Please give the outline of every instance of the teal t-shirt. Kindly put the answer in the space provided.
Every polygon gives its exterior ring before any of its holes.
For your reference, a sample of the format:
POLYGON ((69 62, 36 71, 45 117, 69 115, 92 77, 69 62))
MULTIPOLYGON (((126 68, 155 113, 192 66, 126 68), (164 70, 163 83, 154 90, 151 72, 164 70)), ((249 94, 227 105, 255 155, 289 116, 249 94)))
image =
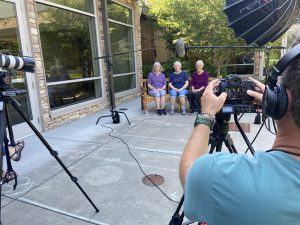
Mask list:
POLYGON ((197 159, 191 168, 186 179, 184 208, 185 216, 192 221, 205 221, 209 225, 300 225, 300 161, 287 154, 280 152, 257 152, 253 158, 244 155, 217 153, 206 155, 197 159))

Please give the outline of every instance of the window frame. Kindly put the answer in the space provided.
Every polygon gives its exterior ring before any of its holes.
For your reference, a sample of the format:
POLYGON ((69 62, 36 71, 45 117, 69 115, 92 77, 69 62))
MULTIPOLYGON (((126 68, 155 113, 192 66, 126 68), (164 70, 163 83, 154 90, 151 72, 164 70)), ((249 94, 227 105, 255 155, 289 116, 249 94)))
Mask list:
MULTIPOLYGON (((98 67, 99 75, 94 77, 77 79, 64 81, 49 82, 45 82, 47 93, 48 91, 48 87, 54 86, 56 85, 74 83, 87 81, 94 80, 99 80, 99 84, 101 85, 101 90, 100 92, 101 96, 94 99, 86 100, 82 102, 53 109, 49 109, 51 117, 55 117, 60 116, 64 114, 72 112, 79 109, 101 103, 104 103, 105 97, 105 88, 103 78, 103 63, 100 59, 94 64, 98 67)), ((97 8, 96 0, 92 0, 94 8, 94 13, 91 13, 77 9, 55 3, 45 0, 36 0, 36 4, 42 4, 48 6, 53 7, 82 15, 87 16, 94 19, 94 26, 96 35, 95 39, 96 49, 96 54, 97 52, 101 55, 102 51, 101 50, 99 32, 99 23, 98 19, 99 15, 97 8)), ((44 61, 43 56, 43 52, 42 54, 42 65, 45 71, 44 61)), ((42 48, 42 44, 41 47, 42 48)))
MULTIPOLYGON (((136 50, 136 32, 135 15, 135 11, 133 7, 131 5, 116 1, 117 0, 110 0, 113 2, 131 10, 132 22, 132 24, 128 24, 121 22, 108 18, 108 22, 111 22, 117 24, 126 26, 132 28, 133 42, 133 47, 132 51, 137 51, 136 50)), ((115 97, 118 98, 126 96, 132 94, 136 93, 136 92, 138 88, 138 79, 137 74, 138 76, 137 69, 137 53, 135 52, 133 54, 134 58, 133 63, 134 61, 134 66, 135 72, 118 74, 113 74, 113 77, 118 77, 122 76, 135 75, 135 87, 127 90, 116 93, 115 92, 115 97)), ((111 53, 114 54, 116 53, 111 53)))

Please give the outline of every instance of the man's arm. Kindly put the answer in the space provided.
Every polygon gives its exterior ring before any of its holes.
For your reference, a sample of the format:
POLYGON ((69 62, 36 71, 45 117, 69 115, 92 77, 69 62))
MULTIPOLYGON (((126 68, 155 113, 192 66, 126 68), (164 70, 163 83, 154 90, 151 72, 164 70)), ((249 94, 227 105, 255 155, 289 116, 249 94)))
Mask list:
MULTIPOLYGON (((201 124, 195 127, 183 153, 180 164, 180 179, 183 186, 189 169, 197 158, 207 153, 208 149, 208 145, 210 130, 208 126, 201 124)), ((227 96, 225 92, 221 94, 218 98, 214 93, 213 89, 219 84, 219 80, 214 80, 209 83, 203 95, 201 100, 202 110, 203 114, 207 114, 214 117, 216 113, 220 111, 223 106, 227 96)))

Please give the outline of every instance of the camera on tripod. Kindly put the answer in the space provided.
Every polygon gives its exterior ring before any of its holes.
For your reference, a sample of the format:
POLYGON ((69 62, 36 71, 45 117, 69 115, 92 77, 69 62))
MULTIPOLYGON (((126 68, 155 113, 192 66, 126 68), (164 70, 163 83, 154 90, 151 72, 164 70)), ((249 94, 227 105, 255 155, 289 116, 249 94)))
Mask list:
POLYGON ((0 52, 0 96, 13 96, 25 94, 28 92, 25 90, 12 90, 11 86, 10 86, 12 82, 12 78, 11 73, 10 73, 3 69, 4 68, 20 70, 27 72, 33 72, 34 70, 35 62, 32 57, 23 56, 23 57, 9 55, 1 54, 0 52))
POLYGON ((255 83, 249 80, 243 81, 242 80, 237 74, 230 74, 232 75, 228 75, 225 79, 221 79, 221 81, 215 93, 218 97, 222 92, 227 92, 227 98, 223 107, 220 112, 223 114, 228 114, 251 113, 255 113, 256 111, 256 107, 254 104, 254 98, 250 96, 247 94, 247 90, 255 90, 255 83))

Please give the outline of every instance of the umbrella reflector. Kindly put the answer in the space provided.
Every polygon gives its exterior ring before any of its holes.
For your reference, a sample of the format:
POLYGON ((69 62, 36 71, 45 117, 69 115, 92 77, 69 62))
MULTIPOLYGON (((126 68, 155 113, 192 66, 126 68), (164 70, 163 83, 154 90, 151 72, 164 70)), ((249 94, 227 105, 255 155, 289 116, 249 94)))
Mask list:
POLYGON ((254 26, 249 30, 245 33, 240 36, 241 37, 245 40, 247 44, 250 44, 254 42, 263 36, 266 32, 270 31, 271 28, 278 23, 279 19, 280 20, 286 19, 288 15, 289 9, 292 10, 291 5, 294 6, 294 4, 296 0, 293 0, 289 1, 280 8, 280 10, 278 9, 274 11, 263 20, 261 22, 254 26))
MULTIPOLYGON (((240 36, 253 27, 253 24, 257 24, 261 21, 265 19, 265 15, 269 15, 277 9, 274 6, 273 1, 270 1, 260 6, 257 10, 251 11, 231 23, 229 23, 229 27, 230 27, 235 30, 236 36, 240 36)), ((282 6, 284 4, 291 0, 279 0, 278 2, 279 4, 277 8, 282 6)))
POLYGON ((239 19, 245 15, 246 14, 256 10, 258 8, 268 2, 271 2, 272 0, 247 0, 248 1, 242 0, 228 0, 227 2, 226 0, 225 6, 223 10, 227 15, 229 23, 231 23, 239 19))
MULTIPOLYGON (((275 33, 276 34, 281 33, 283 28, 285 28, 285 24, 286 25, 291 23, 291 21, 294 23, 297 18, 299 13, 299 9, 297 5, 297 3, 295 0, 294 6, 292 10, 288 9, 287 16, 284 18, 280 20, 275 24, 259 38, 255 41, 259 46, 262 46, 266 44, 270 41, 271 41, 275 33)), ((279 38, 281 36, 280 34, 279 38)))
POLYGON ((300 0, 242 0, 244 1, 236 0, 226 0, 224 11, 228 18, 229 27, 233 29, 237 37, 241 37, 245 40, 247 44, 255 43, 261 46, 265 44, 271 40, 274 41, 278 39, 294 22, 299 15, 300 11, 299 7, 300 3, 300 0))

